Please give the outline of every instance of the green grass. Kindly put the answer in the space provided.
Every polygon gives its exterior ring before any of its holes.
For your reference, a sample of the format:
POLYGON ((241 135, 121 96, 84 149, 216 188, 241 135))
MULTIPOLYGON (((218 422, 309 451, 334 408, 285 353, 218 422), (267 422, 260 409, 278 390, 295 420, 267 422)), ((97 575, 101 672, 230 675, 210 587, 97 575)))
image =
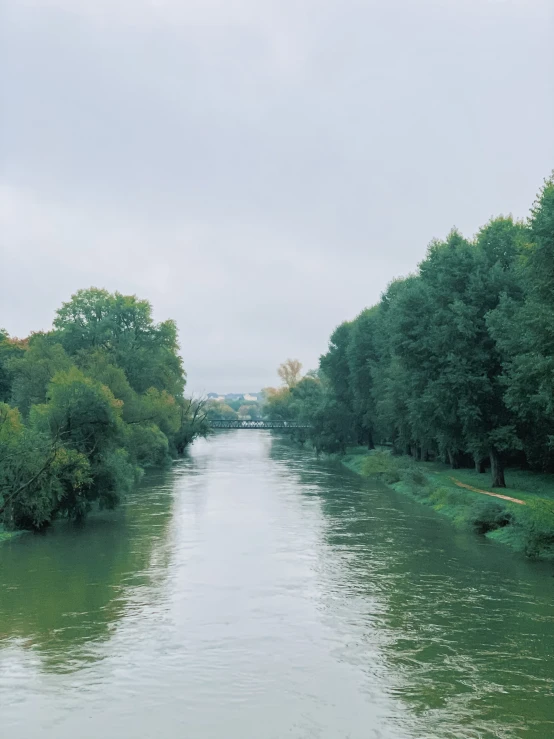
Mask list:
POLYGON ((503 489, 491 489, 490 484, 490 473, 481 474, 469 469, 452 470, 448 465, 434 462, 432 463, 422 463, 422 467, 430 474, 448 484, 451 477, 456 477, 459 481, 487 491, 496 492, 518 498, 525 499, 537 497, 554 500, 554 474, 540 473, 515 469, 508 469, 505 474, 507 487, 503 489))
POLYGON ((23 531, 6 531, 2 525, 0 525, 0 544, 24 533, 23 531))
POLYGON ((550 475, 518 470, 507 470, 506 476, 508 487, 504 489, 491 489, 489 476, 468 469, 454 470, 443 464, 416 462, 410 457, 393 457, 388 450, 381 449, 370 452, 363 448, 352 448, 342 459, 342 463, 352 471, 363 476, 376 476, 399 492, 408 495, 451 519, 456 525, 487 536, 499 542, 506 544, 530 557, 540 559, 554 559, 554 475, 550 475), (525 505, 503 500, 458 486, 454 480, 482 490, 512 497, 524 501, 525 505))

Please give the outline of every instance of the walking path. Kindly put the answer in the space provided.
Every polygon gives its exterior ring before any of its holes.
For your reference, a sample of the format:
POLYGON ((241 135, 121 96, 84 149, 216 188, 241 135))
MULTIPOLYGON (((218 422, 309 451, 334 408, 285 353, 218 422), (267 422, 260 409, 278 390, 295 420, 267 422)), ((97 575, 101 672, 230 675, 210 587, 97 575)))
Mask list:
POLYGON ((458 486, 469 490, 475 492, 494 497, 498 498, 522 505, 526 505, 526 502, 520 499, 514 498, 509 496, 480 489, 474 487, 463 483, 454 477, 449 478, 458 486))

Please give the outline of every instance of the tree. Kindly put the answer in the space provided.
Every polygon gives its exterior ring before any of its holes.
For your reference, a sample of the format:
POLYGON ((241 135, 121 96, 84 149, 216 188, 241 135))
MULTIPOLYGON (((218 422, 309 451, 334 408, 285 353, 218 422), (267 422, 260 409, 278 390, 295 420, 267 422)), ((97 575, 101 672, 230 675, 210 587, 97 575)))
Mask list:
POLYGON ((265 388, 263 391, 265 399, 264 410, 264 415, 270 420, 293 420, 295 411, 292 406, 293 397, 290 388, 286 386, 279 388, 265 388))
POLYGON ((57 337, 70 356, 83 355, 100 349, 108 353, 114 364, 123 369, 132 388, 141 394, 151 387, 167 391, 176 396, 184 394, 185 376, 181 359, 178 353, 177 331, 175 323, 170 320, 156 325, 152 319, 150 303, 135 296, 125 296, 119 293, 111 294, 105 290, 91 288, 78 291, 57 313, 54 323, 57 337))
POLYGON ((325 375, 337 400, 343 404, 347 410, 352 411, 353 397, 351 385, 350 370, 348 359, 348 350, 351 336, 352 322, 344 322, 335 329, 331 335, 327 353, 321 356, 319 364, 321 373, 325 375))
POLYGON ((13 360, 22 356, 27 348, 27 342, 11 338, 5 330, 0 329, 0 402, 9 402, 12 397, 12 392, 13 374, 11 368, 13 360))
POLYGON ((94 505, 113 508, 130 488, 143 467, 163 465, 186 448, 196 436, 208 434, 205 401, 184 398, 185 376, 178 350, 176 326, 172 320, 156 324, 152 319, 150 303, 136 298, 93 288, 77 292, 57 313, 52 332, 35 334, 22 341, 11 339, 5 331, 0 331, 0 520, 9 527, 44 528, 57 516, 82 519, 94 505))
POLYGON ((515 417, 528 461, 533 467, 544 470, 554 468, 554 299, 552 291, 554 276, 554 178, 550 177, 544 185, 533 207, 526 232, 526 242, 520 250, 522 255, 518 264, 520 291, 504 294, 498 305, 487 317, 489 329, 500 351, 503 372, 500 380, 505 388, 505 402, 515 417))
POLYGON ((209 400, 206 405, 206 415, 208 419, 236 419, 238 415, 236 411, 226 403, 215 400, 209 400))
POLYGON ((117 400, 106 386, 86 376, 73 366, 69 371, 56 373, 49 386, 46 404, 33 406, 31 413, 31 425, 43 433, 49 433, 52 438, 61 439, 65 448, 84 456, 90 466, 92 484, 82 494, 76 490, 69 490, 57 509, 68 517, 81 518, 89 512, 92 502, 98 502, 100 507, 113 508, 119 501, 123 493, 128 491, 137 477, 138 471, 132 463, 124 446, 124 426, 121 416, 122 402, 117 400))
POLYGON ((72 361, 60 344, 52 342, 47 335, 38 333, 30 337, 23 352, 17 356, 13 357, 7 364, 12 376, 12 389, 11 398, 13 402, 26 417, 32 405, 45 402, 48 385, 54 375, 59 371, 67 371, 72 365, 72 361))
POLYGON ((171 440, 172 444, 178 454, 182 454, 188 445, 197 437, 206 437, 210 430, 208 422, 208 402, 206 398, 195 399, 194 397, 189 399, 183 399, 178 402, 180 415, 179 426, 171 440))
POLYGON ((64 448, 58 435, 53 438, 35 427, 27 427, 23 424, 19 411, 4 404, 0 405, 0 519, 7 528, 45 528, 64 505, 66 493, 80 495, 92 482, 89 465, 85 456, 76 451, 64 448))
POLYGON ((354 414, 360 442, 365 443, 371 450, 375 445, 375 405, 373 397, 373 381, 372 372, 378 359, 375 343, 375 333, 378 327, 379 315, 379 306, 375 306, 362 312, 352 323, 348 345, 346 350, 354 414))
MULTIPOLYGON (((454 229, 444 241, 433 241, 416 274, 390 284, 379 305, 361 314, 354 321, 341 323, 331 334, 328 351, 320 358, 319 376, 321 385, 317 404, 310 405, 294 391, 269 394, 267 408, 274 417, 310 417, 310 435, 316 448, 327 451, 343 451, 349 443, 365 443, 372 447, 374 435, 391 441, 395 450, 422 459, 439 454, 455 468, 471 461, 482 471, 485 457, 490 459, 493 486, 504 486, 504 459, 515 456, 522 447, 521 426, 506 398, 506 382, 502 375, 502 353, 491 330, 493 316, 503 302, 522 300, 520 264, 529 229, 509 218, 500 217, 489 222, 471 242, 454 229)), ((535 211, 542 219, 542 208, 535 211)))
POLYGON ((429 430, 428 412, 424 415, 425 423, 420 421, 418 404, 423 403, 424 390, 428 382, 429 343, 428 328, 430 311, 429 298, 422 282, 416 275, 406 279, 393 281, 381 299, 374 332, 375 358, 371 365, 372 388, 371 392, 375 415, 374 422, 381 439, 392 442, 394 450, 398 453, 421 455, 422 448, 431 446, 433 436, 429 430))
POLYGON ((280 365, 277 371, 284 385, 290 389, 298 383, 301 377, 302 364, 296 359, 288 359, 280 365))

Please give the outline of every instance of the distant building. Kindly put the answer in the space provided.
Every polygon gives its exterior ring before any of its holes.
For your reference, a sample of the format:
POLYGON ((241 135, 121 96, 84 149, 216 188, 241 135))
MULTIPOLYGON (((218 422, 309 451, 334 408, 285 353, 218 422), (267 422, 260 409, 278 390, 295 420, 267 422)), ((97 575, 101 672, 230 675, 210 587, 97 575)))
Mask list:
POLYGON ((228 393, 224 395, 218 394, 220 393, 211 392, 206 394, 209 400, 226 401, 243 401, 256 402, 261 399, 261 393, 247 393, 243 394, 239 393, 228 393))

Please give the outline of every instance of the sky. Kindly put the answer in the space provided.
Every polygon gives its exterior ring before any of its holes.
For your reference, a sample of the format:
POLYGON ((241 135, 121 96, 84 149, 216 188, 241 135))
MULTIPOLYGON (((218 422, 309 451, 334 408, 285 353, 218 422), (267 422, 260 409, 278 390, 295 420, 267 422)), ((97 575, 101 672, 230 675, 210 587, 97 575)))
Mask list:
POLYGON ((554 2, 548 0, 93 0, 0 0, 0 324, 16 337, 50 327, 55 310, 78 289, 94 286, 150 299, 156 320, 176 319, 190 392, 252 392, 277 383, 276 366, 288 357, 299 358, 306 369, 315 367, 334 327, 377 301, 391 279, 414 271, 432 239, 444 237, 454 225, 470 236, 491 217, 503 213, 525 218, 541 184, 554 167, 554 2))

